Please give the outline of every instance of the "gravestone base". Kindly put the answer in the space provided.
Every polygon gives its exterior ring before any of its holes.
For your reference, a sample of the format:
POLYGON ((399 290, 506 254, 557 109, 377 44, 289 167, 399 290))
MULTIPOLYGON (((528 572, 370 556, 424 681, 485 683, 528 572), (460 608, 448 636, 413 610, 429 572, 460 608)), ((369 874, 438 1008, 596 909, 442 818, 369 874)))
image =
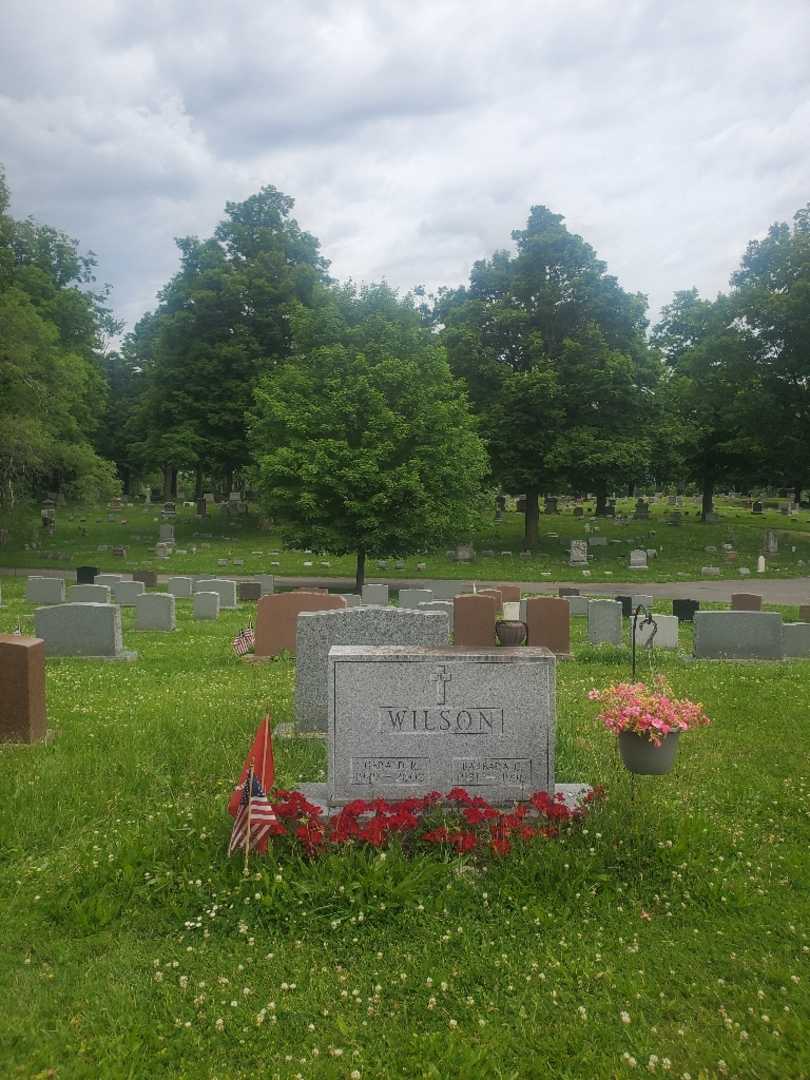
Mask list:
MULTIPOLYGON (((318 806, 321 814, 331 817, 338 813, 347 802, 335 803, 330 801, 329 783, 324 782, 300 783, 295 790, 299 791, 308 801, 318 806)), ((578 783, 567 783, 565 784, 555 784, 555 795, 563 795, 565 803, 568 809, 572 810, 579 806, 592 790, 589 785, 578 783)), ((508 802, 502 802, 493 801, 492 805, 506 809, 514 804, 513 800, 508 802)), ((530 811, 529 818, 536 816, 530 811)))

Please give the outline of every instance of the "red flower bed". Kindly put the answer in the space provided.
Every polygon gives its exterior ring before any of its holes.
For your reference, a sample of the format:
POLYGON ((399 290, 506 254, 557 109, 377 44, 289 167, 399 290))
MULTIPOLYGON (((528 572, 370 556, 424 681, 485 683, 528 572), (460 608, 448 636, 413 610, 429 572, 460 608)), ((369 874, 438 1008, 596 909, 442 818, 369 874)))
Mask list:
POLYGON ((498 810, 480 796, 471 795, 461 787, 444 794, 433 792, 421 797, 392 802, 380 798, 372 800, 353 800, 332 817, 322 815, 319 808, 297 791, 276 791, 272 804, 277 820, 271 830, 271 838, 286 838, 312 856, 335 850, 347 844, 380 848, 396 836, 405 850, 414 851, 443 847, 460 853, 489 852, 499 855, 508 854, 515 839, 525 842, 550 839, 558 836, 560 824, 582 819, 591 801, 603 793, 601 789, 593 789, 580 805, 573 809, 567 806, 562 795, 554 797, 541 790, 508 811, 498 810))

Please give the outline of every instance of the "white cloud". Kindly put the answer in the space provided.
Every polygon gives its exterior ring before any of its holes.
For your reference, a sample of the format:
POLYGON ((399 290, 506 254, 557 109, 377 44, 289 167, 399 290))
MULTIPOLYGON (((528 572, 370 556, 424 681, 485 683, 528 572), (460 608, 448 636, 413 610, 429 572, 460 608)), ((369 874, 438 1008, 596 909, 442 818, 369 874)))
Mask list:
POLYGON ((290 4, 244 0, 208 5, 190 0, 85 0, 82 5, 6 0, 0 58, 0 159, 7 169, 15 214, 32 214, 71 233, 99 254, 101 279, 113 282, 115 306, 131 325, 177 266, 174 235, 211 233, 228 199, 239 200, 269 182, 295 197, 299 223, 319 237, 336 276, 387 280, 402 287, 462 283, 473 261, 509 244, 511 229, 523 227, 531 204, 546 203, 587 239, 627 288, 648 293, 654 310, 693 283, 709 295, 724 288, 748 241, 809 201, 810 72, 806 64, 810 34, 805 0, 694 3, 690 0, 562 0, 503 4, 494 0, 290 4))

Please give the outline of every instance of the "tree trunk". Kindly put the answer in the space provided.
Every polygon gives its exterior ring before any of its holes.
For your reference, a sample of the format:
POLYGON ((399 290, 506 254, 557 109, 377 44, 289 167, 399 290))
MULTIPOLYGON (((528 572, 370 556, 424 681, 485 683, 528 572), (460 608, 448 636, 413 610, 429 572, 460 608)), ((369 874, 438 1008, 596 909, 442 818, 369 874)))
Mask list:
POLYGON ((794 488, 794 500, 797 505, 801 503, 801 497, 803 485, 802 481, 796 481, 793 486, 794 488))
POLYGON ((128 497, 131 493, 131 471, 129 467, 125 466, 119 466, 119 471, 122 483, 122 494, 128 497))
POLYGON ((171 468, 171 497, 173 500, 177 500, 178 480, 178 470, 175 468, 171 468))
POLYGON ((365 569, 366 553, 364 548, 358 548, 356 555, 356 573, 355 592, 362 595, 362 591, 365 581, 365 569))
POLYGON ((703 479, 702 492, 702 501, 701 520, 706 523, 708 516, 713 515, 713 496, 714 484, 713 477, 709 475, 705 475, 703 479))
POLYGON ((607 487, 606 482, 599 482, 596 487, 596 516, 606 516, 607 506, 607 487))
POLYGON ((627 490, 627 498, 633 498, 635 491, 635 482, 629 482, 627 490))
POLYGON ((527 548, 532 548, 537 545, 538 537, 539 511, 539 493, 537 489, 531 489, 526 491, 525 500, 526 498, 525 520, 525 540, 527 548))
POLYGON ((166 502, 170 500, 171 496, 171 480, 172 468, 168 465, 163 466, 163 501, 166 502))
POLYGON ((226 468, 224 476, 225 482, 225 492, 224 492, 226 500, 229 498, 232 488, 233 478, 233 468, 229 466, 226 468))
POLYGON ((203 485, 204 481, 202 468, 198 466, 195 471, 195 501, 199 501, 203 496, 203 485))

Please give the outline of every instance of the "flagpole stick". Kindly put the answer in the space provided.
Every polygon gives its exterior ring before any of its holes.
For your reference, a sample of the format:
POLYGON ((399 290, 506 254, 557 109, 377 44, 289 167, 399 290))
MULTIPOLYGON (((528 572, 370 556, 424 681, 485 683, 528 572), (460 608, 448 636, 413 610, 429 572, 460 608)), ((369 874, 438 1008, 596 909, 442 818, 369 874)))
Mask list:
POLYGON ((265 790, 265 794, 269 797, 269 790, 267 789, 266 778, 266 762, 268 741, 270 737, 269 726, 269 712, 265 717, 265 736, 263 752, 262 769, 261 775, 262 779, 262 785, 265 790))
POLYGON ((245 853, 244 874, 247 875, 249 870, 249 856, 251 841, 251 815, 252 797, 253 775, 253 764, 252 761, 249 768, 248 784, 247 830, 245 841, 245 853))

